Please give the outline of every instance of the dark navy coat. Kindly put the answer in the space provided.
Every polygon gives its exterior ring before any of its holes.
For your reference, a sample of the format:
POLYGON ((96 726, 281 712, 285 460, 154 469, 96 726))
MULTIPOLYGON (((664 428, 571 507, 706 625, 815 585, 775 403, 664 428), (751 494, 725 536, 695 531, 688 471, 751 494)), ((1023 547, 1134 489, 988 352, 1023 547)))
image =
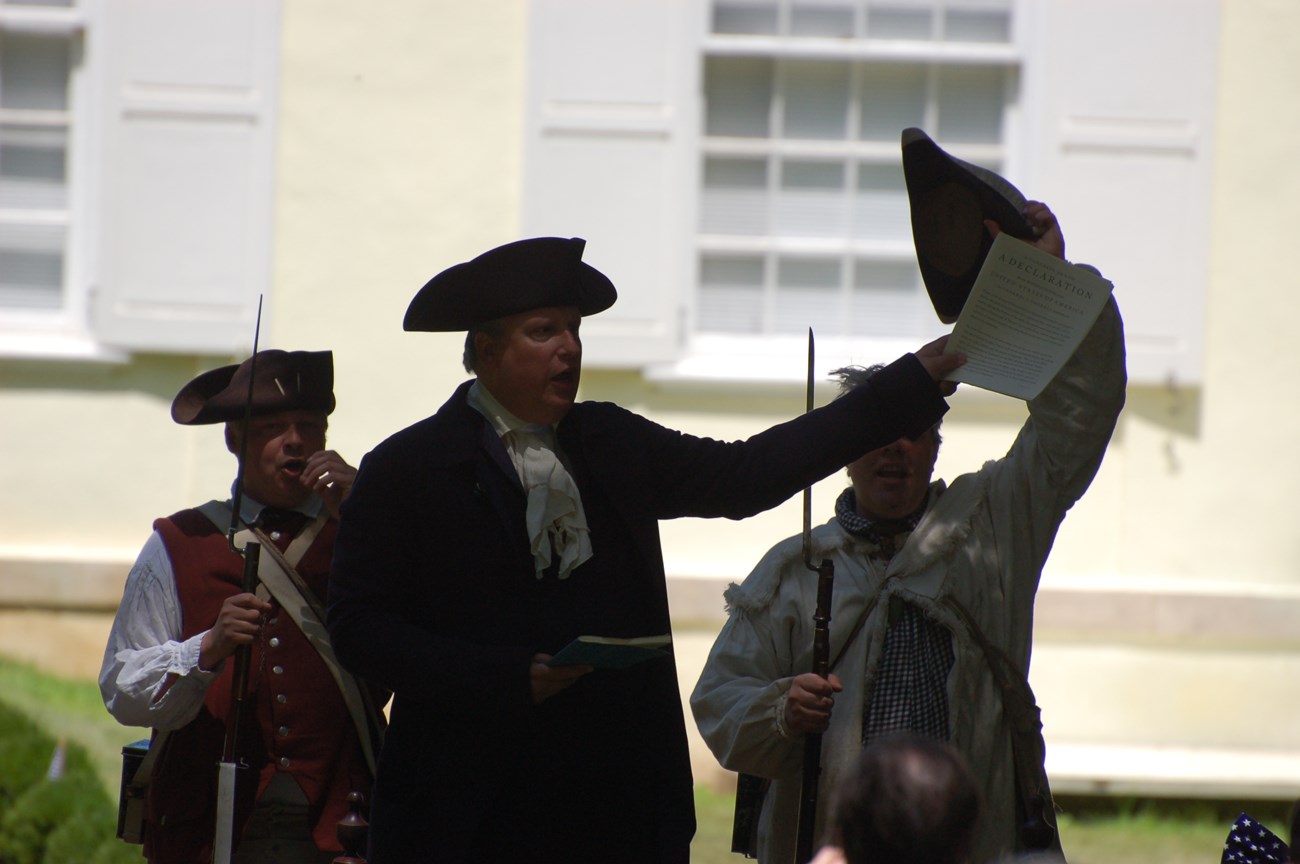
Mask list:
POLYGON ((610 403, 578 402, 556 430, 581 494, 594 554, 567 579, 536 578, 524 522, 525 494, 494 429, 466 401, 467 381, 436 414, 390 437, 365 457, 343 510, 330 581, 328 627, 340 662, 395 693, 371 809, 370 864, 521 861, 686 863, 695 825, 687 740, 673 662, 658 659, 627 670, 594 672, 540 705, 532 704, 528 665, 534 653, 554 653, 578 635, 641 636, 668 632, 670 620, 657 520, 685 516, 742 518, 769 508, 877 446, 925 431, 947 408, 919 362, 907 355, 877 375, 860 390, 742 442, 728 443, 683 435, 610 403))

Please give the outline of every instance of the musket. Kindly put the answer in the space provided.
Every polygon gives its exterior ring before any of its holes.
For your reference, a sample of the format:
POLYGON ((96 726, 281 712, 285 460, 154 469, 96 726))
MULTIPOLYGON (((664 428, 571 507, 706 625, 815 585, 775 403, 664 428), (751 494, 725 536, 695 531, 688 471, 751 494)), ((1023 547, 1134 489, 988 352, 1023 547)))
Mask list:
MULTIPOLYGON (((802 545, 805 567, 818 573, 817 596, 813 619, 814 629, 812 671, 823 679, 829 676, 829 631, 834 569, 833 561, 825 559, 814 565, 811 535, 812 489, 809 485, 803 491, 803 524, 802 545)), ((795 864, 805 864, 813 857, 814 832, 817 814, 822 735, 818 733, 805 736, 802 772, 802 782, 796 840, 795 864)), ((813 375, 815 350, 813 331, 809 327, 806 393, 806 412, 813 410, 813 375)))
MULTIPOLYGON (((234 843, 234 816, 236 792, 236 770, 239 766, 237 751, 237 739, 247 695, 249 671, 251 663, 251 646, 243 645, 236 650, 233 669, 231 711, 227 720, 221 760, 218 765, 218 787, 213 849, 213 864, 230 864, 234 843)), ((228 531, 228 542, 231 550, 243 557, 242 593, 251 593, 256 591, 261 548, 258 542, 250 540, 241 549, 234 540, 239 528, 248 440, 248 429, 252 409, 262 306, 262 299, 259 295, 243 429, 238 457, 238 470, 233 497, 231 522, 228 531)))

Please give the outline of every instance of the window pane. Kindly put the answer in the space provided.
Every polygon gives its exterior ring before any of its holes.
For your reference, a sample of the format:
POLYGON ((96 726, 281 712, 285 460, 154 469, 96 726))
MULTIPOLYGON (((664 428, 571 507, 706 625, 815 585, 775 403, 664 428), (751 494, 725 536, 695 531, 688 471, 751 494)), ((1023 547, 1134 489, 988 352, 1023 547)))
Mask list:
POLYGON ((734 257, 704 256, 701 261, 697 329, 704 331, 757 334, 763 332, 763 260, 757 257, 734 257))
POLYGON ((65 111, 68 105, 69 49, 68 40, 64 37, 8 32, 0 32, 0 108, 65 111))
POLYGON ((845 38, 854 36, 854 0, 794 0, 791 10, 790 31, 793 36, 845 38))
POLYGON ((767 138, 769 133, 769 117, 771 105, 773 64, 771 60, 744 58, 709 58, 705 67, 705 134, 712 136, 749 137, 767 138))
POLYGON ((815 332, 827 335, 842 335, 845 329, 843 305, 841 301, 841 264, 838 260, 785 258, 779 261, 777 275, 778 280, 773 330, 777 333, 804 333, 811 325, 815 332))
POLYGON ((925 72, 922 67, 915 65, 868 64, 862 68, 862 87, 860 101, 860 136, 862 140, 897 142, 903 128, 924 126, 926 94, 925 72))
POLYGON ((783 135, 787 138, 820 139, 842 139, 846 138, 849 88, 849 65, 841 62, 791 61, 783 65, 784 87, 784 114, 783 135))
POLYGON ((62 306, 63 254, 64 231, 61 227, 0 225, 0 308, 39 309, 58 309, 62 306))
POLYGON ((768 209, 767 162, 762 159, 707 158, 704 163, 702 206, 700 231, 707 234, 760 235, 768 231, 767 213, 768 209))
POLYGON ((872 3, 867 10, 867 34, 870 39, 928 40, 932 38, 932 11, 927 8, 918 8, 915 4, 899 3, 872 3))
POLYGON ((919 274, 915 265, 910 263, 858 259, 854 263, 853 286, 850 305, 850 318, 853 336, 885 337, 916 333, 928 308, 928 297, 920 287, 919 274))
POLYGON ((939 69, 937 138, 951 142, 998 143, 1002 142, 1002 125, 1006 86, 1006 70, 994 67, 953 67, 939 69))
POLYGON ((1011 36, 1010 12, 1006 10, 988 9, 973 9, 969 10, 950 10, 946 13, 944 24, 944 39, 954 41, 997 43, 1004 44, 1010 42, 1011 36))
POLYGON ((713 33, 725 34, 773 35, 777 33, 777 7, 776 0, 716 0, 713 7, 713 33))
POLYGON ((62 128, 36 127, 0 124, 0 207, 30 209, 67 209, 66 177, 66 131, 62 128))
POLYGON ((875 338, 936 333, 937 322, 913 258, 910 213, 901 166, 891 159, 903 128, 922 127, 937 139, 959 146, 978 144, 984 164, 1001 152, 1007 103, 1015 95, 1017 64, 952 66, 936 41, 1011 45, 1013 0, 712 0, 715 31, 777 36, 776 40, 751 43, 757 56, 705 58, 705 135, 751 138, 743 150, 714 140, 703 163, 700 230, 704 235, 754 238, 762 251, 714 253, 702 257, 699 327, 724 332, 799 334, 810 325, 829 335, 875 338), (799 40, 810 38, 850 40, 867 37, 887 53, 870 60, 830 59, 799 40), (863 153, 847 158, 835 142, 864 142, 863 153), (916 51, 892 43, 928 42, 916 51), (936 63, 921 59, 937 51, 936 63))
POLYGON ((841 163, 809 162, 788 161, 782 164, 781 187, 774 214, 776 234, 784 236, 823 236, 838 237, 846 234, 846 189, 845 166, 841 163))
POLYGON ((874 240, 907 242, 911 239, 909 206, 901 165, 888 165, 861 164, 858 168, 857 184, 853 216, 853 237, 874 240))

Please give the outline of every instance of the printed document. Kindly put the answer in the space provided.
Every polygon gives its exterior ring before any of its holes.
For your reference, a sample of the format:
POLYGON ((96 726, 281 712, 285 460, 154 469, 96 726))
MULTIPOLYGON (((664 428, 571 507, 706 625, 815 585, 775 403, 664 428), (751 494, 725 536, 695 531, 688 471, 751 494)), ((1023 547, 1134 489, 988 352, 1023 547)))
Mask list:
POLYGON ((960 352, 967 354, 967 363, 946 377, 953 380, 1026 400, 1035 398, 1071 356, 1098 317, 1114 286, 1090 269, 1066 262, 1003 232, 997 236, 961 312, 945 350, 949 353, 960 352))

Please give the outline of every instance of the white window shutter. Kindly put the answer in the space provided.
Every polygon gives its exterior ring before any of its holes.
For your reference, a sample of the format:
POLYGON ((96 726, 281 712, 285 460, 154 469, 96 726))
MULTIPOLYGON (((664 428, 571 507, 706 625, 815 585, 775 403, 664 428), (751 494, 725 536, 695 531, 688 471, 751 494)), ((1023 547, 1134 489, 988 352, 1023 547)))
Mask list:
POLYGON ((522 214, 522 236, 577 236, 589 241, 583 259, 608 275, 618 288, 619 300, 612 308, 583 322, 583 342, 588 364, 629 368, 673 358, 677 349, 682 314, 693 279, 691 243, 695 205, 699 45, 705 7, 702 0, 537 0, 530 4, 528 108, 522 214))
POLYGON ((1197 384, 1201 381, 1204 321, 1207 295, 1212 153, 1219 31, 1219 0, 1070 0, 1033 6, 1039 17, 1026 43, 1031 46, 1025 75, 1030 116, 1042 112, 1028 137, 1027 165, 1039 160, 1041 175, 1021 187, 1028 195, 1045 199, 1061 217, 1069 259, 1096 265, 1112 282, 1125 319, 1130 379, 1140 383, 1197 384))
POLYGON ((118 0, 102 4, 103 19, 94 37, 103 72, 98 253, 92 278, 92 326, 102 343, 133 350, 229 354, 250 344, 258 295, 267 291, 271 275, 272 219, 280 0, 118 0))

